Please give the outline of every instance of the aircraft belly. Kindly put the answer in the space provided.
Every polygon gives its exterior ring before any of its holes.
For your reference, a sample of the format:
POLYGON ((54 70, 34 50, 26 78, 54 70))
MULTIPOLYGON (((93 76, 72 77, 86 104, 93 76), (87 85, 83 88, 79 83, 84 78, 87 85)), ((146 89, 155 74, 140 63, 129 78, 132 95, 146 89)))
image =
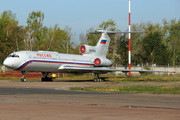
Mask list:
POLYGON ((57 63, 44 63, 34 62, 32 63, 26 67, 26 70, 29 71, 46 72, 53 72, 57 71, 59 66, 58 65, 57 63))

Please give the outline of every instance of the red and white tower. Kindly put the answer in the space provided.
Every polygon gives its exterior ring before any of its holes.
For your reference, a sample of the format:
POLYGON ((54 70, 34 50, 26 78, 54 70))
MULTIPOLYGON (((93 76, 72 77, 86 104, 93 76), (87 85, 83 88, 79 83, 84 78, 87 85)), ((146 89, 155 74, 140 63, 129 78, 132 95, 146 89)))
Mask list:
MULTIPOLYGON (((129 1, 129 69, 131 69, 131 39, 130 26, 130 0, 129 1)), ((131 76, 131 72, 130 71, 128 76, 131 76)))

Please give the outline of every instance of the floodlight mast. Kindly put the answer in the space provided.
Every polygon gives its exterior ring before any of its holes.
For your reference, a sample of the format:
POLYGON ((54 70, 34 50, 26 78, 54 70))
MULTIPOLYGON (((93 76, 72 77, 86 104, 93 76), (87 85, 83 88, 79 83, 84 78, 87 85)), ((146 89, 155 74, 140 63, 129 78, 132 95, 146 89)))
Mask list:
MULTIPOLYGON (((130 0, 129 1, 129 69, 131 69, 131 39, 130 26, 130 0)), ((129 70, 129 75, 127 76, 131 76, 131 72, 129 70)))

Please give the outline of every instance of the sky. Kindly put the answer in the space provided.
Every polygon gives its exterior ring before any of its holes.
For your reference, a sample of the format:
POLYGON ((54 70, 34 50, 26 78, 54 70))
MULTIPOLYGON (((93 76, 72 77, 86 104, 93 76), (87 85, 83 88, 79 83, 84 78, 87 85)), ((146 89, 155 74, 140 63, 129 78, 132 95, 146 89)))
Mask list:
MULTIPOLYGON (((10 10, 16 15, 16 19, 19 21, 19 25, 27 26, 26 22, 29 14, 33 11, 40 11, 44 13, 45 17, 42 25, 49 27, 53 27, 56 23, 62 30, 67 26, 72 28, 72 32, 75 36, 73 42, 79 43, 79 34, 81 33, 86 34, 86 30, 90 29, 92 27, 96 28, 100 24, 104 21, 111 19, 117 23, 118 29, 124 31, 128 29, 129 0, 0 0, 0 15, 6 10, 10 10)), ((172 19, 176 18, 176 20, 180 20, 180 0, 131 0, 131 24, 151 21, 153 23, 162 23, 162 21, 165 17, 169 21, 172 19)))

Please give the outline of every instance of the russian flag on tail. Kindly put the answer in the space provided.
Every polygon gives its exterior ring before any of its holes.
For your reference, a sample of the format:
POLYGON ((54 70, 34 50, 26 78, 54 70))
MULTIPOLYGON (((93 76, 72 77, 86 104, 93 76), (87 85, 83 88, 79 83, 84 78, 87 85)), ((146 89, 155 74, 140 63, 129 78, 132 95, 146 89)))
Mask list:
POLYGON ((106 41, 108 40, 101 40, 100 44, 101 43, 102 44, 106 44, 106 41))

